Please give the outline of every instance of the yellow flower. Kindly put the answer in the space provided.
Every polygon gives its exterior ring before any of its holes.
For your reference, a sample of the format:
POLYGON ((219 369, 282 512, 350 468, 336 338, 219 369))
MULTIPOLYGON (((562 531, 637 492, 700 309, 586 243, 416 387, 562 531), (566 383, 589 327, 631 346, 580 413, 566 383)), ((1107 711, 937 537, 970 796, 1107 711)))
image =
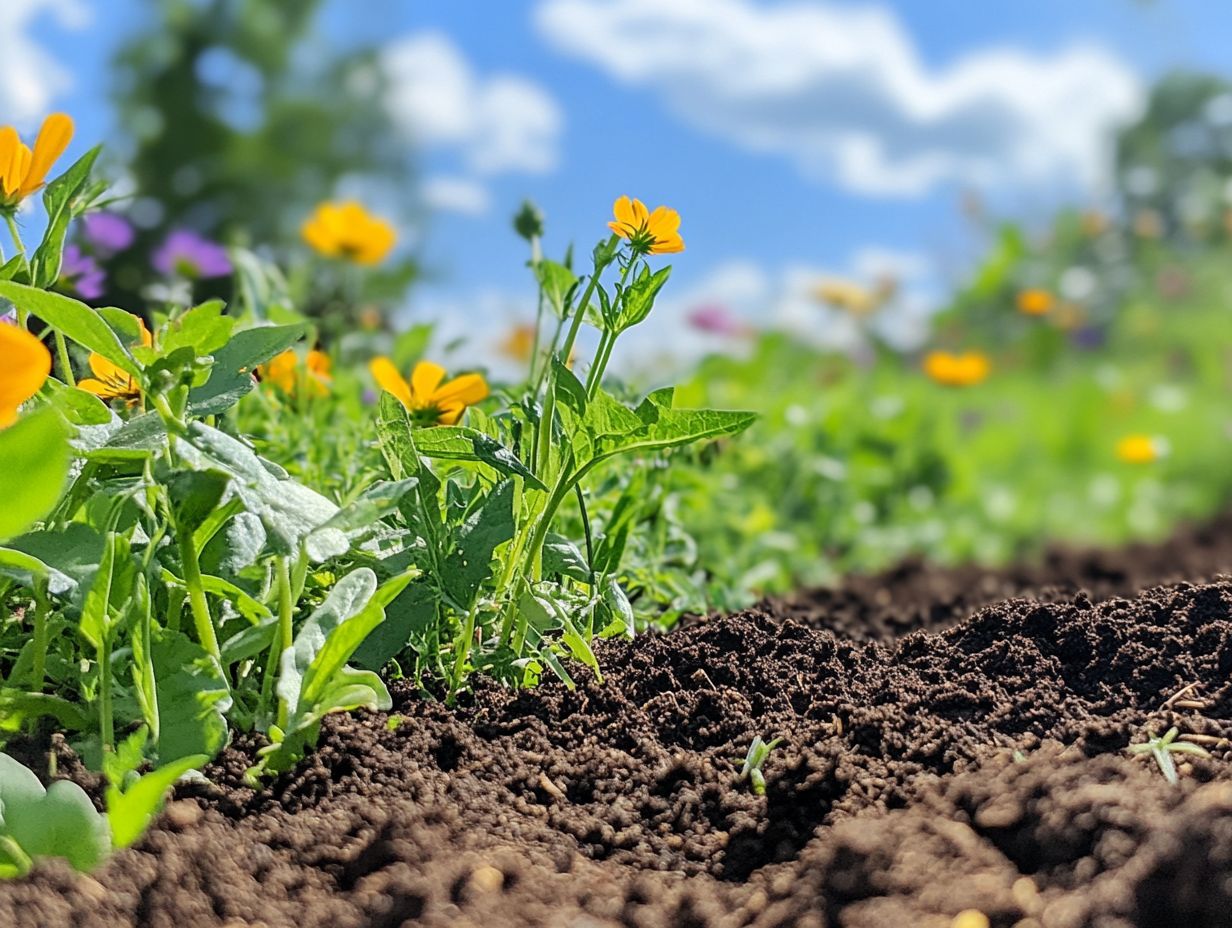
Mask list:
POLYGON ((674 210, 661 205, 650 213, 640 200, 622 196, 615 201, 613 208, 615 220, 608 224, 612 231, 630 242, 636 252, 654 254, 678 253, 684 250, 684 243, 679 233, 680 215, 674 210))
POLYGON ((813 291, 813 297, 820 302, 841 310, 855 317, 863 317, 875 313, 884 302, 883 292, 871 290, 853 281, 836 278, 829 278, 817 284, 813 291))
POLYGON ((1119 459, 1127 463, 1136 464, 1152 463, 1162 456, 1164 449, 1163 443, 1154 437, 1142 434, 1134 434, 1123 438, 1116 444, 1116 454, 1119 459))
POLYGON ((1017 306, 1019 311, 1026 315, 1038 316, 1045 315, 1053 309, 1054 299, 1051 293, 1042 289, 1027 289, 1019 293, 1017 299, 1017 306))
MULTIPOLYGON (((299 355, 292 349, 288 349, 257 369, 260 380, 270 382, 288 396, 296 395, 301 383, 299 355)), ((307 353, 302 380, 307 395, 321 397, 328 395, 329 385, 332 381, 332 362, 328 355, 318 350, 312 350, 307 353)))
POLYGON ((986 379, 991 369, 991 363, 987 356, 979 352, 967 352, 960 355, 942 351, 935 351, 928 354, 925 358, 923 367, 926 374, 936 382, 945 386, 962 387, 975 385, 986 379))
POLYGON ((41 341, 26 331, 14 325, 0 323, 0 428, 8 427, 16 420, 19 407, 39 391, 49 376, 51 368, 51 355, 41 341))
POLYGON ((49 116, 44 120, 32 150, 22 142, 15 128, 11 126, 0 127, 0 209, 11 210, 28 196, 41 188, 53 164, 64 152, 73 136, 74 124, 70 117, 60 112, 49 116))
POLYGON ((396 231, 390 223, 371 214, 358 201, 325 202, 318 205, 309 219, 301 226, 301 233, 306 242, 320 254, 329 258, 341 257, 365 265, 375 265, 385 258, 396 242, 396 231))
POLYGON ((377 383, 397 399, 410 412, 415 425, 456 425, 467 407, 481 401, 489 395, 488 385, 482 376, 476 373, 461 375, 445 383, 445 368, 432 362, 420 361, 414 367, 409 382, 400 375, 391 361, 385 357, 378 357, 371 361, 370 370, 377 383))
MULTIPOLYGON (((99 354, 92 352, 88 360, 89 365, 95 377, 84 379, 78 382, 77 387, 105 400, 122 399, 130 405, 136 404, 141 395, 140 387, 133 376, 99 354)), ((141 335, 141 344, 146 347, 152 346, 152 337, 143 320, 138 319, 141 335)))
POLYGON ((500 342, 499 349, 503 354, 515 361, 526 361, 530 359, 534 346, 536 328, 532 323, 519 323, 512 328, 500 342))

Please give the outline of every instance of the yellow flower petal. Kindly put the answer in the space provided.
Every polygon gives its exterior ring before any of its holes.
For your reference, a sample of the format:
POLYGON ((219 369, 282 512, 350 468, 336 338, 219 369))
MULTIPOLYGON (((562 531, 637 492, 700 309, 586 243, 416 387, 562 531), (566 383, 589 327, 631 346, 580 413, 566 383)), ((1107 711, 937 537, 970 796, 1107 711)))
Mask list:
POLYGON ((6 425, 12 423, 20 406, 36 394, 46 381, 51 369, 51 356, 45 346, 34 336, 24 330, 14 326, 0 324, 0 404, 0 417, 6 425))
POLYGON ((99 380, 87 378, 78 381, 76 385, 78 389, 88 392, 105 399, 112 398, 115 394, 111 386, 99 380))
POLYGON ((370 362, 369 369, 374 379, 382 389, 389 393, 399 400, 403 406, 409 409, 413 407, 412 393, 410 386, 387 357, 377 357, 370 362))
POLYGON ((429 361, 419 361, 411 372, 411 389, 415 404, 422 407, 429 404, 445 376, 445 369, 439 365, 429 361))
POLYGON ((57 159, 63 154, 72 138, 74 130, 73 120, 67 115, 62 113, 55 113, 45 119, 34 146, 33 155, 20 191, 20 196, 25 196, 41 187, 48 172, 57 159))
POLYGON ((20 187, 23 177, 21 170, 21 142, 15 128, 11 126, 0 127, 0 186, 6 196, 14 196, 20 187))
POLYGON ((442 407, 459 403, 465 406, 473 405, 485 399, 489 394, 489 388, 484 378, 478 374, 466 374, 453 379, 436 390, 432 395, 430 403, 442 407))
POLYGON ((663 239, 670 238, 678 232, 681 220, 677 211, 664 206, 658 206, 649 216, 646 224, 647 230, 657 239, 663 239))

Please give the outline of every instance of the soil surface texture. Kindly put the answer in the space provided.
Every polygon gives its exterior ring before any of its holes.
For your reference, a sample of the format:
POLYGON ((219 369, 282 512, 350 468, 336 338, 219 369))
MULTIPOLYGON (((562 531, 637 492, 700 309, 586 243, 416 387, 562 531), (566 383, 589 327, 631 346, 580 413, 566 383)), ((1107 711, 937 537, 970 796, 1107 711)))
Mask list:
POLYGON ((625 928, 868 928, 981 926, 980 912, 994 928, 1225 926, 1232 924, 1232 694, 1232 580, 1232 520, 1157 545, 1104 554, 1055 553, 1033 568, 998 572, 932 570, 917 564, 818 593, 692 624, 670 634, 601 644, 604 683, 584 679, 573 692, 554 682, 520 694, 485 686, 454 710, 396 688, 393 712, 328 718, 318 751, 258 793, 241 786, 251 753, 237 744, 207 770, 211 783, 185 784, 146 836, 87 877, 54 862, 0 888, 0 927, 307 928, 430 926, 625 928), (1155 759, 1125 750, 1173 728, 1211 755, 1174 754, 1178 783, 1168 783, 1155 759), (764 762, 765 795, 739 776, 744 755, 755 736, 783 739, 764 762))

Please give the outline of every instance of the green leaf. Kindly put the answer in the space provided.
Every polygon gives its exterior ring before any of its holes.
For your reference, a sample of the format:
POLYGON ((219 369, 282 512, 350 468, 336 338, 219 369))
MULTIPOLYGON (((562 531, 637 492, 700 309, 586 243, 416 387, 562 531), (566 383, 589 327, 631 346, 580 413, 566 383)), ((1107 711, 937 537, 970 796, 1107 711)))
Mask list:
POLYGON ((192 308, 172 321, 161 333, 160 342, 154 351, 157 357, 165 357, 182 348, 191 348, 196 356, 210 356, 227 344, 237 320, 223 314, 225 306, 222 300, 212 300, 192 308))
POLYGON ((10 483, 10 489, 0 510, 0 540, 16 536, 49 513, 60 498, 69 471, 70 453, 67 431, 62 419, 53 409, 43 409, 21 417, 13 426, 0 431, 0 471, 10 483))
POLYGON ((111 604, 117 557, 122 546, 125 555, 129 546, 116 532, 107 532, 102 557, 92 583, 85 596, 79 627, 82 635, 95 650, 99 650, 110 637, 115 625, 111 604))
POLYGON ((580 550, 569 539, 554 533, 548 533, 543 548, 543 571, 546 576, 561 575, 585 582, 590 579, 590 568, 580 550))
POLYGON ((507 479, 487 493, 477 510, 458 527, 452 547, 444 561, 441 579, 444 589, 461 612, 469 610, 484 582, 488 580, 492 572, 492 558, 496 548, 513 537, 514 529, 513 500, 513 483, 507 479))
POLYGON ((547 259, 542 259, 533 267, 543 294, 557 318, 564 318, 568 312, 570 292, 577 286, 578 278, 568 267, 547 259))
POLYGON ((101 151, 101 146, 96 146, 81 157, 61 175, 49 183, 42 194, 47 218, 47 223, 42 241, 34 252, 30 264, 34 286, 48 288, 55 284, 60 274, 64 242, 70 222, 76 212, 73 201, 88 181, 90 172, 101 151))
POLYGON ((199 470, 195 471, 178 471, 162 479, 166 487, 177 531, 194 533, 216 509, 226 493, 230 480, 227 473, 216 470, 199 470))
POLYGON ((227 726, 224 714, 231 706, 230 689, 217 664, 202 647, 180 632, 155 627, 153 633, 152 658, 156 673, 159 720, 158 755, 165 763, 191 755, 214 755, 226 742, 227 726))
POLYGON ((45 789, 33 773, 11 757, 0 753, 0 806, 3 810, 3 821, 0 825, 0 835, 12 839, 32 861, 62 856, 78 871, 88 871, 98 865, 109 853, 111 846, 106 817, 97 812, 81 787, 69 781, 60 780, 45 789))
MULTIPOLYGON (((301 543, 337 514, 338 507, 323 496, 288 478, 238 440, 201 422, 190 424, 190 443, 181 443, 179 450, 181 458, 198 470, 220 469, 232 477, 232 489, 242 500, 247 510, 259 517, 268 534, 268 542, 277 554, 294 554, 301 543)), ((347 551, 349 543, 342 532, 317 532, 313 537, 314 543, 307 546, 310 557, 317 562, 347 551)))
POLYGON ((107 817, 114 846, 118 849, 127 847, 143 834, 153 816, 161 810, 168 792, 177 780, 189 771, 203 766, 211 758, 206 753, 186 756, 163 765, 139 778, 134 784, 122 792, 112 785, 107 791, 107 817))
POLYGON ((435 584, 424 579, 408 585, 386 608, 386 619, 371 632, 354 655, 354 662, 367 669, 379 670, 409 645, 415 646, 426 640, 437 621, 441 595, 435 584))
POLYGON ((537 489, 547 490, 545 486, 517 457, 512 451, 487 434, 462 426, 438 426, 412 429, 409 438, 410 445, 421 455, 430 458, 446 460, 473 461, 484 463, 507 476, 518 476, 537 489))
POLYGON ((0 281, 0 296, 9 300, 19 307, 36 315, 77 344, 111 361, 122 370, 135 376, 140 376, 140 368, 112 329, 96 311, 84 303, 60 294, 8 281, 0 281))
POLYGON ((648 316, 661 289, 666 283, 671 272, 671 267, 667 266, 652 274, 647 267, 643 266, 641 274, 625 289, 616 330, 622 332, 640 323, 648 316))
POLYGON ((254 373, 259 365, 264 364, 302 339, 309 329, 306 323, 278 326, 264 326, 243 330, 233 335, 228 342, 214 353, 214 362, 207 382, 191 391, 189 397, 191 411, 196 416, 216 415, 231 407, 255 387, 254 373))

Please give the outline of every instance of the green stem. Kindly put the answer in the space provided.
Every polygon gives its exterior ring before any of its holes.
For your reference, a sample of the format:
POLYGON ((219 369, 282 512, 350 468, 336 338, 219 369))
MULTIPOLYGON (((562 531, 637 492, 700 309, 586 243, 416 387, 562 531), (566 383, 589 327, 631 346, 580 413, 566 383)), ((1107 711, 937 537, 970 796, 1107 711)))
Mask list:
POLYGON ((9 233, 19 254, 25 257, 27 253, 16 223, 12 210, 5 210, 4 214, 9 233))
POLYGON ((450 691, 447 698, 447 702, 452 702, 454 696, 461 687, 464 668, 474 639, 478 602, 471 605, 462 630, 456 642, 456 653, 450 691))
POLYGON ((114 746, 114 726, 112 710, 112 660, 110 635, 104 635, 98 656, 100 667, 99 690, 99 707, 100 735, 104 752, 110 752, 114 746))
POLYGON ((60 331, 54 330, 54 337, 58 361, 63 381, 70 387, 76 387, 76 382, 67 348, 66 340, 60 331))
POLYGON ((213 658, 221 663, 221 654, 214 625, 202 581, 198 556, 192 532, 177 527, 177 536, 190 607, 200 643, 213 658))
POLYGON ((49 604, 45 583, 39 582, 35 588, 34 638, 32 664, 32 690, 41 693, 44 687, 46 675, 46 661, 49 644, 49 631, 48 626, 49 604))
MULTIPOLYGON (((293 645, 293 619, 294 601, 288 561, 285 556, 278 556, 275 560, 276 585, 278 596, 278 630, 271 648, 267 665, 265 683, 263 687, 263 699, 267 698, 280 665, 282 653, 293 645)), ((277 720, 280 727, 285 727, 287 723, 288 706, 280 704, 278 708, 277 720)))

